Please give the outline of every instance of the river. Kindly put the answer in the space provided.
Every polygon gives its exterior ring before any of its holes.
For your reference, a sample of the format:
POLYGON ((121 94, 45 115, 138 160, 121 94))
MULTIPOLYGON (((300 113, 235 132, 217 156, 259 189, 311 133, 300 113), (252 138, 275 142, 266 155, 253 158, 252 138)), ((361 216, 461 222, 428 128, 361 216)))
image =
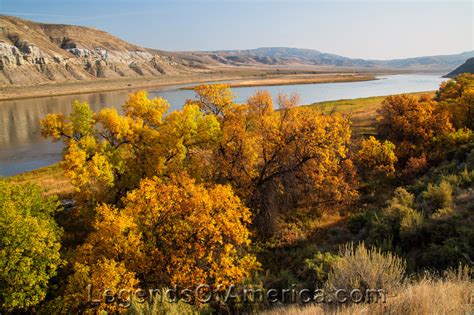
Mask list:
MULTIPOLYGON (((26 99, 16 100, 0 101, 0 176, 6 176, 13 175, 55 163, 61 159, 62 144, 43 139, 40 133, 40 121, 49 113, 70 113, 73 100, 87 101, 95 111, 106 106, 120 108, 131 91, 117 91, 26 99)), ((307 104, 324 101, 388 95, 393 94, 435 90, 444 79, 439 76, 410 74, 408 75, 394 75, 378 77, 378 80, 353 82, 288 85, 232 88, 236 98, 236 102, 243 102, 257 90, 268 90, 274 97, 280 93, 290 94, 295 93, 299 94, 301 104, 307 104)), ((183 86, 176 86, 164 88, 148 89, 150 97, 160 96, 168 100, 171 105, 171 110, 178 109, 184 104, 185 100, 194 97, 194 91, 179 89, 183 86)))

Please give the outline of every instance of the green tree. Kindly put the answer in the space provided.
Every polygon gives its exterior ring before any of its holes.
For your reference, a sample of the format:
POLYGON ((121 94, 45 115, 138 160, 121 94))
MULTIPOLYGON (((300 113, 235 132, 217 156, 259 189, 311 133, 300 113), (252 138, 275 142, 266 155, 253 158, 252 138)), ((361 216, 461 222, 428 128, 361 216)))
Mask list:
POLYGON ((33 185, 16 185, 0 180, 0 311, 10 312, 19 310, 24 311, 38 304, 45 298, 48 288, 48 281, 56 274, 61 261, 59 250, 61 230, 56 224, 52 216, 59 206, 58 201, 52 197, 43 199, 40 188, 33 185))

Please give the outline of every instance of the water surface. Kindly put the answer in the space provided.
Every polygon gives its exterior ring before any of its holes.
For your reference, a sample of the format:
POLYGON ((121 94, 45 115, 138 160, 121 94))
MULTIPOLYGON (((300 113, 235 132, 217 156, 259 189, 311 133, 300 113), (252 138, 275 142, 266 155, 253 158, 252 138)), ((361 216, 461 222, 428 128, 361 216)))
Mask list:
MULTIPOLYGON (((6 176, 20 173, 55 163, 61 159, 62 144, 43 139, 40 134, 40 121, 49 113, 70 113, 73 100, 87 101, 95 111, 106 106, 120 109, 131 90, 48 97, 6 101, 0 101, 0 175, 6 176)), ((394 75, 381 77, 377 80, 369 81, 332 83, 250 87, 232 88, 236 98, 236 102, 243 102, 257 90, 268 90, 274 97, 280 93, 288 94, 295 93, 299 94, 301 104, 333 100, 388 95, 392 94, 435 90, 443 80, 440 76, 430 75, 394 75)), ((183 86, 147 90, 150 97, 161 96, 170 102, 172 110, 181 108, 186 99, 194 97, 194 91, 178 89, 183 86)))

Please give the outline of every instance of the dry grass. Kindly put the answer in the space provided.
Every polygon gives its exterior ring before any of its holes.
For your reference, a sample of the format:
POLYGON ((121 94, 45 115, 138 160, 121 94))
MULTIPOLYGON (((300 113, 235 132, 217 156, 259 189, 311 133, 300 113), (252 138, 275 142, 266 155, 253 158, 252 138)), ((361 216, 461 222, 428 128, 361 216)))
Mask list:
POLYGON ((403 289, 397 296, 387 298, 386 303, 360 304, 354 304, 337 308, 333 306, 322 305, 318 305, 302 307, 295 306, 286 308, 282 308, 267 312, 266 315, 294 315, 298 314, 303 315, 335 314, 342 315, 373 315, 401 314, 412 315, 461 314, 474 314, 474 283, 466 279, 436 279, 431 277, 427 277, 417 282, 406 284, 403 289))
POLYGON ((30 183, 35 184, 41 187, 44 191, 44 196, 58 195, 59 198, 67 198, 73 193, 74 189, 65 175, 62 169, 59 164, 54 164, 54 165, 42 168, 21 174, 10 177, 7 180, 13 183, 19 184, 30 183))

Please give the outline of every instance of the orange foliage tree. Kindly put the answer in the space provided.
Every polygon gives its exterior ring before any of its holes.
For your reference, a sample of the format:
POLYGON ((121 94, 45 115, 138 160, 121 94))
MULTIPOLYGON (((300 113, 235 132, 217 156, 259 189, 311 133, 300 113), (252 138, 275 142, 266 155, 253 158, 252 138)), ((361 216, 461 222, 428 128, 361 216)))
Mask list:
POLYGON ((445 109, 439 106, 435 101, 423 96, 418 99, 409 95, 396 95, 387 97, 382 103, 382 107, 378 111, 378 123, 377 128, 380 136, 392 142, 396 145, 395 151, 397 156, 401 161, 405 162, 411 157, 417 157, 426 152, 434 137, 442 137, 454 131, 449 114, 445 109))
POLYGON ((356 193, 351 183, 353 176, 351 164, 347 157, 348 149, 351 133, 348 119, 336 114, 326 115, 309 108, 296 108, 297 96, 288 97, 280 95, 278 99, 280 110, 275 111, 272 98, 268 92, 258 91, 244 104, 229 104, 228 86, 221 85, 211 90, 199 86, 196 90, 199 99, 195 101, 205 113, 219 113, 222 135, 213 156, 215 181, 230 183, 256 214, 256 228, 262 235, 273 233, 277 227, 276 222, 281 214, 291 214, 298 208, 310 213, 314 210, 334 209, 352 200, 356 193), (225 99, 221 100, 220 95, 225 95, 225 99))
POLYGON ((449 80, 442 83, 436 95, 436 99, 450 111, 453 123, 456 128, 468 128, 472 130, 474 129, 474 74, 465 73, 457 76, 454 80, 449 80))
POLYGON ((200 283, 221 284, 241 281, 257 267, 254 256, 248 254, 250 241, 250 212, 233 192, 230 186, 213 185, 208 180, 214 149, 221 135, 219 120, 215 114, 206 114, 195 104, 186 104, 181 110, 166 114, 168 103, 161 98, 149 99, 144 91, 131 95, 123 107, 124 115, 120 115, 115 109, 105 108, 95 115, 86 103, 75 103, 71 116, 49 115, 42 121, 43 134, 57 141, 63 139, 66 145, 62 165, 77 191, 76 198, 90 225, 90 232, 71 260, 75 264, 82 267, 72 273, 69 281, 71 288, 80 271, 93 280, 94 273, 83 273, 86 269, 94 270, 107 259, 111 268, 125 268, 141 283, 152 283, 158 287, 176 284, 185 285, 200 283))
POLYGON ((89 231, 72 259, 68 288, 69 296, 79 296, 86 279, 99 283, 98 289, 122 285, 187 286, 202 283, 225 286, 245 279, 259 265, 250 251, 250 236, 249 225, 254 217, 255 231, 262 235, 275 232, 276 221, 297 211, 309 214, 323 210, 336 210, 353 200, 357 193, 352 183, 355 175, 352 163, 347 156, 351 134, 349 120, 337 114, 325 115, 309 108, 296 108, 297 97, 278 96, 279 111, 274 109, 272 97, 266 92, 258 92, 243 104, 235 104, 228 84, 196 86, 196 99, 187 101, 181 110, 168 113, 168 103, 160 98, 148 99, 145 92, 132 93, 123 107, 123 115, 108 107, 94 114, 87 104, 75 102, 72 115, 48 115, 42 122, 42 134, 56 141, 63 140, 66 145, 63 164, 66 174, 76 188, 79 205, 88 215, 89 231), (93 270, 121 271, 124 278, 102 277, 93 270))

